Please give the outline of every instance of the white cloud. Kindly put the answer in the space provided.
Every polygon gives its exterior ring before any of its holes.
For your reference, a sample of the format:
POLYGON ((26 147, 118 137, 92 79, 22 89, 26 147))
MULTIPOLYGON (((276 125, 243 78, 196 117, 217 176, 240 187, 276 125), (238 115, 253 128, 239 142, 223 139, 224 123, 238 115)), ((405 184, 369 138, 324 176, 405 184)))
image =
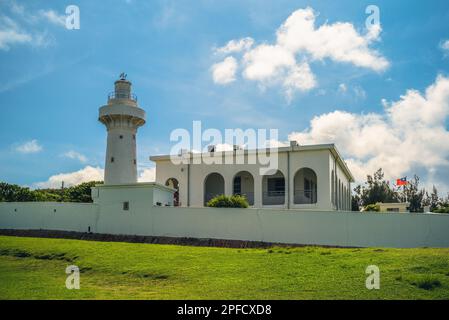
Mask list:
POLYGON ((362 100, 366 98, 366 91, 360 86, 359 85, 351 86, 344 83, 340 83, 337 92, 344 96, 352 96, 356 99, 362 99, 362 100))
MULTIPOLYGON (((389 62, 377 51, 370 47, 372 43, 379 40, 381 29, 380 25, 370 27, 364 35, 357 32, 353 24, 346 22, 337 22, 333 24, 323 24, 317 28, 315 24, 316 14, 311 7, 294 11, 276 31, 276 41, 272 44, 265 42, 254 47, 252 38, 246 38, 230 41, 223 47, 216 49, 215 53, 234 53, 243 52, 243 56, 240 62, 243 70, 243 79, 259 82, 263 89, 267 86, 280 85, 289 101, 295 91, 307 91, 317 87, 317 82, 309 64, 314 61, 326 59, 341 63, 348 63, 352 65, 377 71, 382 71, 389 67, 389 62)), ((236 80, 234 75, 226 77, 230 81, 236 80)), ((224 84, 229 82, 218 82, 214 73, 214 82, 224 84)), ((232 70, 237 71, 237 64, 235 63, 232 70)))
POLYGON ((16 3, 14 0, 9 3, 10 17, 4 14, 0 15, 0 50, 8 51, 13 45, 26 44, 38 47, 46 47, 54 41, 52 36, 42 27, 45 22, 53 24, 61 27, 65 27, 65 22, 66 16, 63 14, 59 14, 55 11, 51 9, 47 10, 41 10, 34 12, 27 11, 25 7, 16 3))
POLYGON ((343 22, 337 22, 333 24, 324 24, 318 28, 315 27, 315 19, 317 15, 309 6, 308 8, 295 11, 290 16, 277 31, 277 43, 282 46, 293 52, 305 52, 311 55, 312 59, 319 60, 326 58, 339 62, 344 62, 351 63, 357 66, 372 69, 376 71, 381 71, 386 69, 389 65, 388 61, 377 52, 369 47, 371 42, 378 39, 380 31, 380 26, 376 28, 370 28, 365 36, 359 34, 351 23, 343 22))
POLYGON ((449 133, 445 125, 449 117, 449 77, 438 76, 434 84, 428 87, 424 94, 414 90, 409 90, 397 101, 389 102, 383 101, 385 109, 384 113, 357 114, 344 111, 336 111, 318 116, 312 119, 309 128, 302 132, 294 132, 289 135, 289 140, 297 140, 300 144, 335 143, 347 159, 347 163, 358 181, 364 180, 367 174, 372 173, 381 166, 389 179, 393 179, 417 172, 422 172, 428 183, 434 183, 448 189, 449 169, 449 133))
POLYGON ((227 57, 221 62, 217 63, 212 66, 212 70, 213 78, 214 82, 218 84, 228 84, 234 81, 235 81, 235 76, 237 69, 237 62, 235 58, 231 57, 227 57))
POLYGON ((366 98, 366 92, 363 88, 359 86, 355 86, 353 89, 354 93, 357 98, 364 99, 366 98))
POLYGON ((341 83, 340 85, 339 83, 338 91, 342 93, 346 93, 347 89, 347 85, 343 83, 341 83))
POLYGON ((445 55, 445 56, 449 55, 449 38, 448 40, 444 40, 440 43, 440 47, 443 51, 445 55))
POLYGON ((82 154, 72 150, 66 152, 61 156, 66 157, 68 158, 77 160, 83 163, 86 163, 88 159, 87 158, 87 157, 82 154))
POLYGON ((5 51, 9 50, 11 45, 20 44, 31 43, 33 39, 31 35, 20 28, 17 23, 8 17, 4 16, 0 16, 0 49, 5 51))
POLYGON ((138 182, 154 182, 155 180, 156 171, 154 167, 152 168, 146 168, 140 171, 138 177, 138 182))
POLYGON ((294 55, 283 47, 279 46, 266 45, 260 45, 245 54, 243 59, 245 67, 243 74, 246 79, 253 80, 264 81, 276 78, 287 68, 291 68, 296 65, 296 61, 294 55))
POLYGON ((237 40, 232 40, 228 42, 225 46, 215 49, 215 53, 220 54, 226 54, 244 51, 246 51, 250 49, 254 43, 254 39, 250 38, 251 37, 247 37, 237 40))
POLYGON ((63 181, 66 187, 77 185, 84 182, 97 181, 103 181, 104 177, 104 170, 98 167, 86 166, 86 167, 78 171, 67 173, 63 173, 51 176, 47 181, 34 183, 36 184, 32 185, 37 188, 60 188, 63 181))
POLYGON ((59 14, 55 11, 50 9, 51 10, 40 10, 38 14, 49 22, 54 24, 57 25, 61 26, 65 28, 66 26, 66 16, 62 14, 61 15, 59 14))
POLYGON ((315 87, 317 84, 314 74, 311 71, 309 64, 305 62, 301 64, 297 65, 290 69, 288 74, 283 83, 284 87, 286 88, 285 93, 289 102, 292 99, 294 92, 298 90, 301 91, 307 91, 315 87))
POLYGON ((18 146, 17 146, 15 150, 21 153, 27 154, 32 153, 37 153, 41 151, 42 151, 43 147, 40 145, 36 139, 35 139, 28 141, 18 146))

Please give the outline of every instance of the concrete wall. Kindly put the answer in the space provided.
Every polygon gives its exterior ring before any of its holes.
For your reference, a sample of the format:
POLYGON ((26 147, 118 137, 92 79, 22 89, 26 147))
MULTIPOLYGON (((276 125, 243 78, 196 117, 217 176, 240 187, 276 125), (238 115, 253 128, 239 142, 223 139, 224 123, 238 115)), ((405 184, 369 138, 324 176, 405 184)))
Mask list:
POLYGON ((119 205, 117 200, 117 205, 80 204, 40 203, 0 203, 0 228, 9 229, 44 229, 86 232, 90 226, 92 232, 114 234, 229 239, 286 243, 343 246, 376 247, 449 247, 449 215, 439 214, 407 214, 387 213, 329 212, 273 209, 230 209, 155 207, 148 203, 130 203, 129 211, 125 211, 119 205))
POLYGON ((66 203, 40 202, 24 202, 14 203, 0 202, 0 229, 35 229, 89 232, 89 226, 92 233, 96 228, 99 206, 94 204, 66 203))

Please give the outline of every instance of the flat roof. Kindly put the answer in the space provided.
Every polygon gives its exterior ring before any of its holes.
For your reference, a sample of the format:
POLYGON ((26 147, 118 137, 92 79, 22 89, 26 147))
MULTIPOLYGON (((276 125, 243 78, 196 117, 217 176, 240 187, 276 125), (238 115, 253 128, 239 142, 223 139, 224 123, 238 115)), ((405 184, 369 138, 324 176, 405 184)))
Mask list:
MULTIPOLYGON (((271 149, 277 149, 278 154, 279 153, 308 151, 329 150, 333 155, 337 161, 341 166, 344 172, 349 176, 350 182, 354 182, 355 180, 346 163, 342 158, 340 153, 334 144, 317 144, 315 145, 300 145, 284 147, 272 148, 271 149)), ((217 151, 213 152, 196 153, 188 152, 186 153, 190 155, 190 159, 206 156, 211 156, 212 154, 233 155, 237 151, 217 151)), ((172 156, 178 156, 176 155, 157 155, 153 156, 150 156, 149 159, 154 162, 170 160, 172 156)), ((248 150, 249 149, 236 150, 247 154, 256 154, 260 152, 268 152, 271 148, 264 148, 260 149, 254 149, 248 150)))
POLYGON ((100 188, 112 189, 121 188, 157 188, 173 192, 177 191, 174 189, 156 182, 136 182, 138 183, 134 183, 114 184, 99 184, 95 185, 95 187, 100 188))

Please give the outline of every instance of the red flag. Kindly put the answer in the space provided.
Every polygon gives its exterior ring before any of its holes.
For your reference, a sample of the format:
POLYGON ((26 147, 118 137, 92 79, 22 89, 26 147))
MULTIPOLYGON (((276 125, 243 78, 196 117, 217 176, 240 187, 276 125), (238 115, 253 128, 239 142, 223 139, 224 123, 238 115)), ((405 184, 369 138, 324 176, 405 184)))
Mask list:
POLYGON ((396 184, 398 186, 402 186, 407 185, 407 178, 405 177, 403 178, 397 179, 396 184))

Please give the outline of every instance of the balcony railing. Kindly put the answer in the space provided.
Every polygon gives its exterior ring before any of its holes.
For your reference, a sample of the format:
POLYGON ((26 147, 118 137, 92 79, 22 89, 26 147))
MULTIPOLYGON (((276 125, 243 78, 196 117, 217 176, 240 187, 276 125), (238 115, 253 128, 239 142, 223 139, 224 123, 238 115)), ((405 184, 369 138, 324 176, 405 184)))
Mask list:
POLYGON ((313 204, 317 202, 317 192, 314 190, 308 189, 304 190, 300 189, 295 189, 294 192, 294 204, 313 204))
POLYGON ((263 192, 263 205, 283 205, 285 202, 285 191, 266 191, 268 192, 263 192))
POLYGON ((135 94, 131 93, 112 92, 111 92, 108 96, 108 100, 117 99, 128 99, 137 102, 137 97, 135 94))

